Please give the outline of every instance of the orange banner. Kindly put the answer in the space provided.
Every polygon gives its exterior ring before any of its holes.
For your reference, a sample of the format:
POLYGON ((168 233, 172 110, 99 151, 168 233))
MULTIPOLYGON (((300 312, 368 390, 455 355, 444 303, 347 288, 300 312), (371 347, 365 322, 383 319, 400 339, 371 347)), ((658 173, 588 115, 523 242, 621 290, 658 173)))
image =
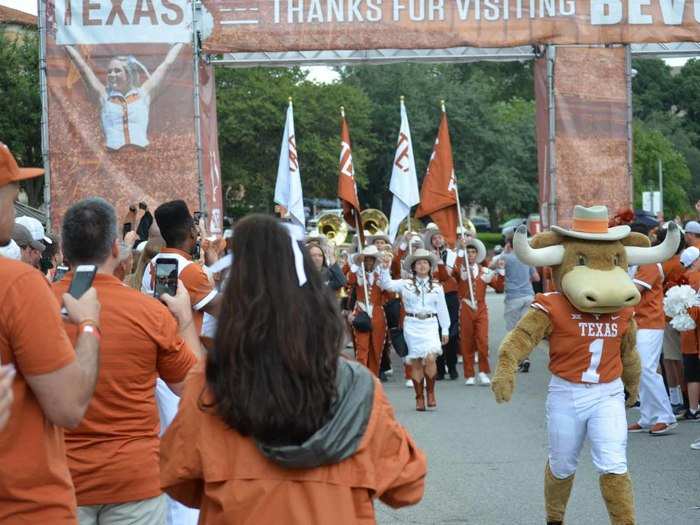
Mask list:
POLYGON ((596 44, 619 43, 700 42, 700 2, 692 0, 509 0, 204 0, 204 50, 211 53, 303 50, 344 50, 389 48, 410 49, 432 49, 463 46, 482 47, 508 47, 532 44, 596 44))

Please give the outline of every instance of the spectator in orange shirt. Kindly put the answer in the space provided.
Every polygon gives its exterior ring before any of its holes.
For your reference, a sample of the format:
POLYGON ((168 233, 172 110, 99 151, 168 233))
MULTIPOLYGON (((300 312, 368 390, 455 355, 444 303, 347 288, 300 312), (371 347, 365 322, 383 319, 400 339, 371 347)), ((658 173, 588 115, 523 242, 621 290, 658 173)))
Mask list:
MULTIPOLYGON (((102 336, 101 369, 94 395, 81 425, 65 434, 68 463, 75 487, 80 525, 117 524, 119 517, 129 516, 129 523, 147 525, 164 522, 166 501, 160 490, 158 456, 158 415, 155 398, 156 377, 160 376, 174 392, 180 393, 187 373, 197 359, 191 351, 199 349, 199 339, 194 327, 188 293, 180 286, 176 298, 164 296, 175 317, 160 302, 125 285, 113 274, 121 262, 122 241, 118 237, 117 215, 111 205, 99 198, 90 198, 73 205, 65 215, 62 228, 63 250, 73 266, 93 264, 99 268, 93 283, 102 300, 102 336)), ((68 273, 64 279, 54 284, 54 293, 60 297, 69 287, 74 274, 68 273)), ((67 326, 69 337, 75 338, 75 330, 67 326)))
MULTIPOLYGON (((79 334, 74 349, 65 332, 59 311, 60 307, 45 278, 39 271, 21 262, 3 258, 0 262, 0 362, 13 365, 17 372, 12 387, 12 414, 0 436, 0 521, 3 525, 28 524, 76 525, 76 504, 73 485, 67 465, 61 427, 75 427, 80 423, 93 393, 98 372, 100 307, 95 290, 91 288, 78 301, 66 294, 61 299, 79 334)), ((18 193, 19 181, 41 175, 42 170, 21 170, 5 145, 0 142, 0 247, 8 243, 14 222, 14 201, 18 193)))
MULTIPOLYGON (((178 274, 189 294, 197 333, 201 336, 213 337, 212 333, 202 334, 205 314, 217 318, 221 300, 212 280, 201 265, 192 259, 199 240, 200 233, 197 225, 185 202, 180 199, 161 204, 154 212, 156 225, 166 245, 153 258, 144 272, 142 280, 142 292, 152 293, 156 262, 161 258, 175 258, 178 262, 178 274)), ((174 419, 180 400, 159 378, 156 393, 160 417, 162 434, 174 419)), ((178 525, 181 521, 196 520, 196 515, 169 499, 168 504, 169 525, 178 525)), ((215 322, 208 322, 207 326, 216 326, 215 322)))
POLYGON ((685 226, 685 241, 688 246, 694 246, 700 248, 700 222, 696 221, 688 221, 685 226))
POLYGON ((253 215, 238 222, 233 239, 233 264, 225 291, 214 350, 209 353, 205 369, 196 369, 187 379, 180 410, 161 443, 161 482, 164 490, 183 504, 201 509, 200 523, 233 525, 247 523, 301 525, 313 523, 342 525, 375 524, 374 498, 396 508, 417 503, 423 495, 426 470, 425 457, 396 419, 379 382, 366 367, 339 357, 345 332, 335 299, 327 294, 308 254, 302 254, 280 222, 269 216, 253 215), (261 271, 260 263, 275 260, 261 271), (297 271, 295 260, 303 265, 297 271))

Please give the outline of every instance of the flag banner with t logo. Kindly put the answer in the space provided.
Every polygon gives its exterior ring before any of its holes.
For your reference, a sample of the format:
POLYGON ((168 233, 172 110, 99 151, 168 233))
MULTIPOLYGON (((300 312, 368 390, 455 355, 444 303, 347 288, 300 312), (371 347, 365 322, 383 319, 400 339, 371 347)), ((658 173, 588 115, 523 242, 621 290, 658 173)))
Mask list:
POLYGON ((456 231, 459 222, 457 200, 457 186, 454 172, 452 151, 447 119, 445 110, 443 111, 435 144, 421 189, 420 196, 420 204, 416 212, 416 218, 430 216, 431 220, 436 223, 447 242, 453 246, 456 241, 456 231))
MULTIPOLYGON (((344 220, 352 227, 356 227, 360 212, 360 208, 354 171, 350 138, 349 129, 343 108, 341 108, 341 149, 339 163, 338 196, 341 202, 344 220)), ((358 231, 358 236, 363 233, 358 231)))
POLYGON ((288 216, 305 228, 305 219, 299 162, 296 146, 292 103, 290 99, 286 119, 281 147, 275 191, 274 200, 282 209, 281 216, 288 216))
POLYGON ((409 216, 411 208, 419 203, 420 199, 411 137, 407 114, 404 103, 402 98, 400 106, 401 116, 401 123, 390 183, 390 190, 393 195, 392 206, 390 215, 389 236, 393 243, 401 222, 409 216))

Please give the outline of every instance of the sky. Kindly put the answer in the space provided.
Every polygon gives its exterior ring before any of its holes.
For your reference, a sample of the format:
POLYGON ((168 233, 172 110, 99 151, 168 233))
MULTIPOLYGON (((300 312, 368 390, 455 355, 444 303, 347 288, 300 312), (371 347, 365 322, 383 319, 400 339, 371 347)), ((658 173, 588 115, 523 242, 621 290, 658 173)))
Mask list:
MULTIPOLYGON (((322 66, 314 66, 305 68, 309 73, 310 80, 326 83, 336 81, 339 77, 331 68, 322 66)), ((0 5, 7 6, 37 15, 37 0, 0 0, 0 5)), ((673 58, 664 60, 671 66, 681 66, 688 60, 685 58, 673 58)))

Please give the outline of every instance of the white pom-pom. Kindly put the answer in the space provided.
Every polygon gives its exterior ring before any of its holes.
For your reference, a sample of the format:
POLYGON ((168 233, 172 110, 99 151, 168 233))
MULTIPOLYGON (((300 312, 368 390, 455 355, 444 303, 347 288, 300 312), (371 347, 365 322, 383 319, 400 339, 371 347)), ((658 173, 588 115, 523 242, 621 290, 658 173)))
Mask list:
POLYGON ((692 318, 688 315, 688 309, 700 305, 700 299, 695 289, 688 285, 683 285, 670 288, 667 292, 663 302, 664 306, 664 311, 667 316, 672 318, 671 322, 671 326, 679 331, 685 331, 694 330, 696 325, 692 318))
POLYGON ((680 332, 687 331, 693 331, 696 327, 696 323, 691 317, 686 314, 681 314, 676 316, 671 319, 670 324, 674 329, 680 332))

